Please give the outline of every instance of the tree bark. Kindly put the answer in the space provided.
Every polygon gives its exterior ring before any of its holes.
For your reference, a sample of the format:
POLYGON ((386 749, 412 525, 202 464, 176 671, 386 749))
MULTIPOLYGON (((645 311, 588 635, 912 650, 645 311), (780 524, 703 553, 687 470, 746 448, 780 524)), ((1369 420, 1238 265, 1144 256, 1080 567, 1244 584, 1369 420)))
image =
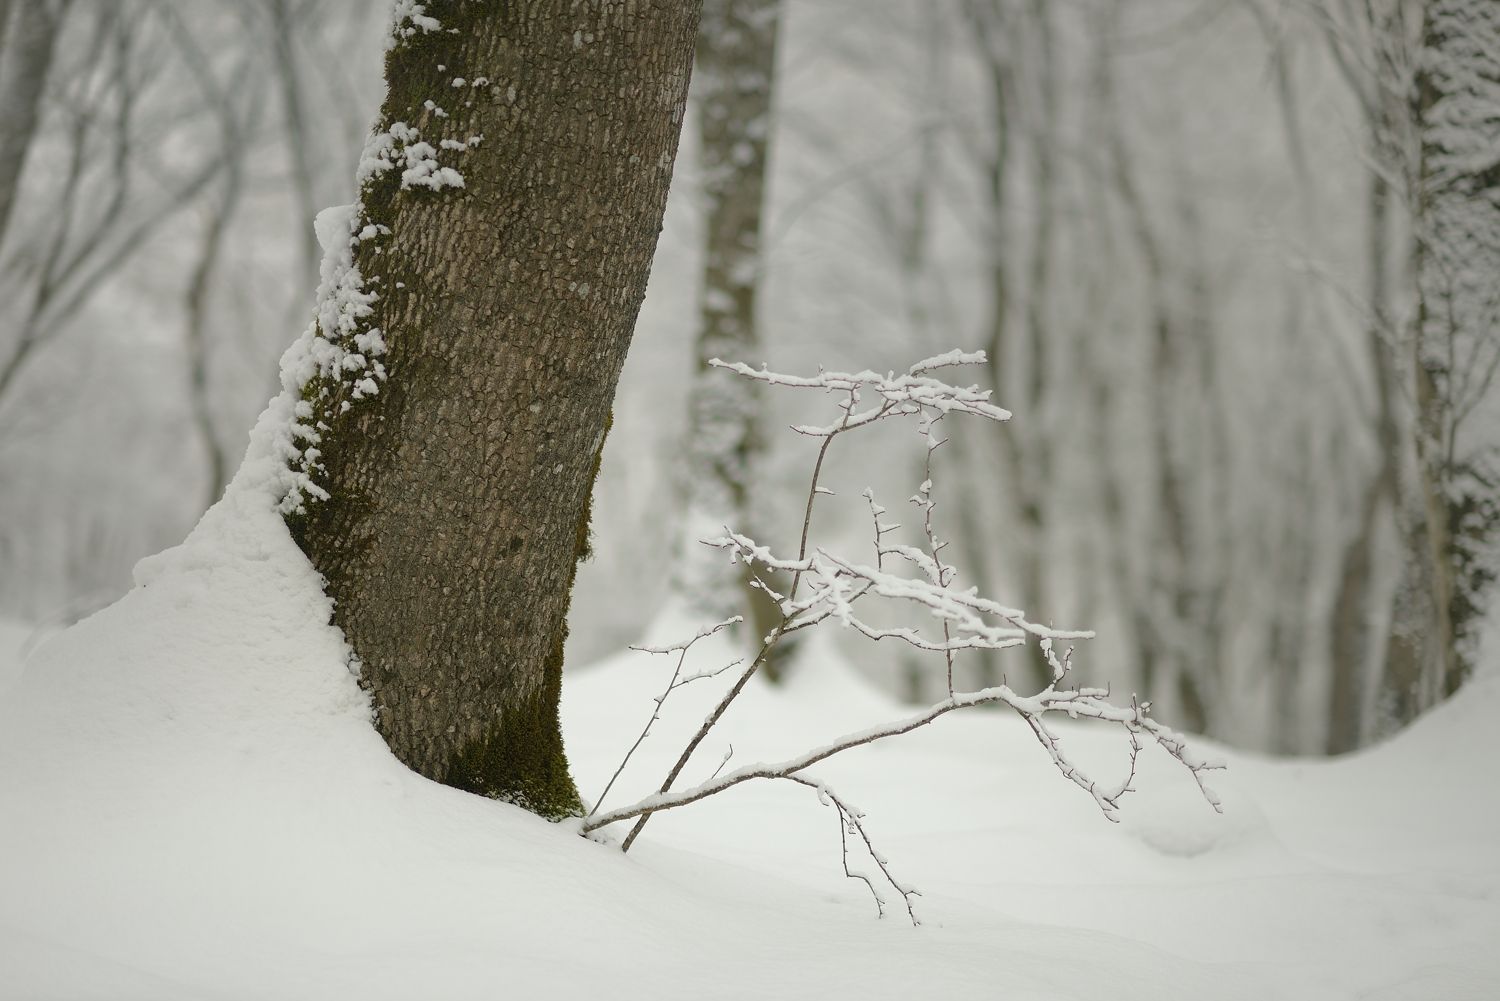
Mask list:
POLYGON ((390 166, 366 175, 352 233, 354 277, 378 297, 354 323, 321 330, 356 377, 323 372, 304 386, 302 469, 315 485, 290 524, 326 584, 375 705, 376 725, 399 759, 428 778, 523 806, 551 819, 580 811, 557 726, 565 624, 576 560, 587 553, 589 502, 618 377, 646 287, 681 127, 698 17, 693 0, 611 0, 484 4, 459 0, 399 21, 385 71, 389 90, 370 150, 386 141, 390 166), (462 172, 461 189, 444 168, 462 172))

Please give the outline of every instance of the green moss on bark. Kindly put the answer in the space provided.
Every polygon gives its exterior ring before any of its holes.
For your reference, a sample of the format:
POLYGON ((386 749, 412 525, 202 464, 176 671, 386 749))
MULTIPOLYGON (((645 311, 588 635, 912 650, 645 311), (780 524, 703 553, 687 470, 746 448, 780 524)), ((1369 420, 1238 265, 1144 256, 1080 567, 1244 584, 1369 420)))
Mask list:
MULTIPOLYGON (((565 613, 555 632, 544 669, 543 689, 503 715, 489 730, 454 753, 447 766, 444 784, 518 805, 553 822, 583 814, 583 804, 571 777, 562 741, 559 714, 563 664, 568 628, 565 613)), ((589 482, 575 537, 575 558, 567 585, 570 599, 579 563, 592 557, 591 511, 593 491, 601 467, 604 442, 612 425, 611 412, 592 460, 589 482)))
POLYGON ((569 583, 569 591, 571 596, 572 585, 576 575, 576 563, 588 561, 593 558, 591 521, 593 493, 601 467, 603 451, 609 434, 612 429, 613 415, 612 409, 606 418, 599 444, 592 459, 588 490, 579 522, 575 543, 577 555, 574 570, 569 583))
POLYGON ((503 713, 487 732, 452 754, 443 783, 460 789, 515 804, 546 819, 556 821, 583 814, 581 799, 571 778, 561 737, 557 703, 561 685, 562 642, 566 635, 565 625, 546 665, 547 679, 542 689, 503 713))

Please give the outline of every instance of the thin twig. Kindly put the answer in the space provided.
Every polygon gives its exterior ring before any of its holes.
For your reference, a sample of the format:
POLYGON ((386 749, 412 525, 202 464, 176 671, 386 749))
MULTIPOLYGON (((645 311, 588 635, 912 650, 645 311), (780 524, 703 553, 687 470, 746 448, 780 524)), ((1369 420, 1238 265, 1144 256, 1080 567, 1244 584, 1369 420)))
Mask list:
POLYGON ((691 639, 661 647, 634 646, 630 649, 653 654, 680 653, 672 677, 663 693, 654 699, 655 709, 635 741, 623 757, 609 781, 587 816, 591 818, 599 808, 633 755, 647 736, 652 726, 659 718, 663 704, 672 691, 684 684, 700 678, 715 676, 719 671, 701 673, 678 682, 688 651, 699 641, 741 621, 742 616, 734 616, 713 626, 700 629, 691 639))
POLYGON ((851 829, 860 836, 870 857, 875 863, 888 883, 901 895, 912 924, 917 927, 921 923, 915 913, 912 898, 921 894, 917 889, 900 883, 890 871, 888 860, 876 849, 863 821, 865 814, 842 798, 823 782, 801 775, 781 776, 815 790, 821 802, 835 806, 840 822, 843 867, 846 877, 863 881, 876 902, 878 916, 884 917, 884 900, 877 891, 870 877, 849 867, 847 833, 851 829))
MULTIPOLYGON (((668 791, 703 740, 766 660, 769 653, 785 633, 788 618, 783 610, 782 619, 764 640, 755 658, 723 697, 690 740, 659 789, 660 794, 668 791)), ((813 509, 819 493, 819 483, 825 458, 833 440, 843 428, 825 434, 816 458, 806 501, 799 548, 799 559, 805 556, 813 509)), ((621 852, 627 852, 649 819, 650 811, 642 815, 622 843, 621 852)), ((794 600, 801 581, 801 572, 794 573, 788 601, 794 600)), ((857 389, 850 389, 849 405, 845 409, 846 422, 858 398, 857 389)))

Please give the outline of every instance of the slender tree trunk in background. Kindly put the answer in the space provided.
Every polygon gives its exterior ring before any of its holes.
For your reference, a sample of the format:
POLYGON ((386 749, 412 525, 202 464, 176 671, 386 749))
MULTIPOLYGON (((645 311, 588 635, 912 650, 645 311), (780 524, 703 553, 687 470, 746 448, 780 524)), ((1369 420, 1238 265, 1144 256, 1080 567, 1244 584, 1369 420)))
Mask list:
POLYGON ((1397 370, 1390 285, 1390 185, 1382 175, 1371 172, 1366 225, 1369 326, 1365 334, 1376 393, 1374 420, 1378 462, 1362 492, 1354 534, 1344 544, 1330 630, 1330 684, 1327 753, 1335 754, 1351 751, 1364 744, 1369 702, 1367 695, 1375 636, 1371 613, 1382 512, 1390 510, 1395 500, 1402 452, 1396 394, 1397 370))
MULTIPOLYGON (((1058 129, 1058 80, 1051 0, 1032 0, 1027 21, 1029 30, 1024 56, 1036 93, 1030 164, 1035 213, 1025 294, 1025 326, 1027 339, 1025 393, 1017 404, 1031 417, 1020 462, 1024 471, 1013 486, 1021 518, 1020 593, 1025 609, 1040 621, 1050 621, 1047 563, 1053 464, 1052 436, 1057 433, 1050 408, 1052 338, 1055 332, 1050 311, 1057 216, 1055 137, 1058 129)), ((1038 644, 1026 644, 1032 683, 1042 688, 1051 678, 1050 668, 1038 644)))
MULTIPOLYGON (((223 162, 224 179, 219 199, 208 207, 208 216, 196 262, 192 269, 185 297, 189 407, 204 450, 208 476, 204 499, 204 509, 218 501, 229 478, 228 459, 215 427, 212 385, 210 295, 230 227, 244 190, 244 156, 230 154, 223 162)), ((215 77, 210 58, 186 32, 181 32, 181 47, 213 115, 224 151, 245 149, 257 114, 255 102, 249 102, 250 110, 242 114, 234 98, 243 91, 251 62, 246 56, 224 86, 215 77)))
MULTIPOLYGON (((1306 753, 1304 719, 1308 718, 1304 695, 1308 628, 1311 618, 1315 549, 1309 543, 1317 528, 1317 490, 1311 444, 1314 429, 1301 421, 1292 470, 1283 487, 1295 500, 1291 517, 1282 518, 1278 537, 1268 538, 1276 568, 1274 579, 1278 592, 1266 645, 1272 691, 1271 750, 1284 755, 1306 753)), ((1287 327, 1300 332, 1302 325, 1292 318, 1287 327)))
POLYGON ((357 298, 344 300, 348 322, 321 331, 364 376, 311 378, 304 387, 301 469, 317 484, 291 525, 336 602, 335 622, 344 630, 375 702, 376 725, 399 759, 427 777, 559 818, 580 810, 557 726, 563 650, 575 561, 587 551, 589 501, 618 377, 646 286, 681 128, 699 8, 689 0, 550 1, 527 4, 436 3, 397 24, 398 40, 386 59, 387 94, 371 150, 383 144, 393 165, 365 177, 352 233, 353 277, 378 296, 362 316, 357 298))
POLYGON ((1419 246, 1418 273, 1425 312, 1437 329, 1423 329, 1421 368, 1443 406, 1427 420, 1438 425, 1436 468, 1441 496, 1442 556, 1451 641, 1436 688, 1439 698, 1453 694, 1475 671, 1480 631, 1494 599, 1493 585, 1500 572, 1500 432, 1500 277, 1500 154, 1495 147, 1495 99, 1500 90, 1500 5, 1490 0, 1436 0, 1429 9, 1424 42, 1427 74, 1420 78, 1424 202, 1428 210, 1428 241, 1419 246))
POLYGON ((1495 572, 1493 546, 1500 519, 1496 490, 1500 483, 1500 446, 1493 429, 1497 403, 1492 390, 1500 355, 1500 300, 1496 293, 1500 264, 1500 162, 1494 143, 1495 94, 1500 91, 1500 5, 1490 0, 1434 0, 1426 6, 1411 109, 1419 139, 1412 181, 1413 267, 1418 293, 1418 313, 1408 361, 1414 382, 1415 463, 1404 489, 1400 517, 1406 556, 1382 687, 1389 724, 1399 727, 1459 687, 1472 671, 1478 632, 1495 572), (1477 412, 1491 424, 1474 434, 1464 423, 1477 412))
MULTIPOLYGON (((1182 521, 1173 528, 1184 536, 1172 546, 1180 560, 1176 574, 1165 581, 1177 612, 1173 660, 1176 690, 1185 725, 1196 732, 1211 733, 1224 690, 1225 609, 1236 563, 1233 552, 1235 500, 1230 493, 1231 441, 1224 414, 1233 406, 1230 388, 1222 379, 1213 323, 1213 288, 1202 238, 1203 227, 1191 194, 1195 185, 1185 169, 1174 186, 1178 227, 1174 241, 1179 249, 1180 317, 1174 321, 1173 355, 1167 364, 1176 370, 1176 391, 1161 392, 1172 384, 1165 380, 1155 388, 1154 396, 1163 402, 1172 441, 1162 458, 1175 465, 1182 521)), ((1180 165, 1188 159, 1185 154, 1173 160, 1180 165)))
POLYGON ((14 204, 22 170, 40 118, 41 103, 56 42, 67 6, 66 2, 28 1, 0 5, 0 134, 5 138, 0 144, 0 244, 4 238, 14 204))
MULTIPOLYGON (((1155 381, 1148 399, 1147 430, 1155 462, 1147 533, 1148 545, 1137 584, 1126 597, 1133 630, 1142 689, 1148 698, 1181 685, 1181 635, 1190 611, 1186 592, 1180 585, 1188 569, 1188 506, 1173 431, 1172 394, 1177 391, 1181 333, 1173 307, 1166 259, 1130 159, 1114 84, 1108 76, 1120 7, 1116 3, 1114 13, 1102 30, 1107 40, 1102 57, 1104 79, 1095 85, 1106 108, 1106 173, 1119 198, 1144 273, 1149 336, 1147 348, 1151 378, 1155 381)), ((1184 726, 1201 726, 1204 707, 1192 705, 1193 691, 1176 693, 1183 697, 1184 726)))
MULTIPOLYGON (((1109 589, 1117 596, 1126 630, 1124 661, 1135 664, 1143 691, 1149 691, 1150 672, 1157 659, 1157 642, 1149 614, 1147 559, 1137 544, 1138 530, 1131 524, 1125 493, 1127 478, 1119 469, 1117 384, 1119 361, 1099 344, 1083 344, 1078 355, 1087 380, 1087 411, 1092 464, 1099 478, 1097 497, 1100 522, 1099 545, 1106 551, 1103 560, 1109 571, 1109 589)), ((1111 217, 1112 194, 1133 193, 1119 133, 1123 127, 1117 101, 1114 63, 1121 10, 1118 3, 1096 8, 1091 19, 1090 78, 1090 129, 1104 138, 1097 170, 1105 182, 1090 185, 1090 217, 1097 223, 1098 266, 1107 274, 1126 266, 1124 260, 1132 256, 1116 247, 1111 217)), ((1085 337, 1097 337, 1099 331, 1090 328, 1085 337)))
MULTIPOLYGON (((1431 303, 1422 276, 1428 212, 1422 166, 1425 150, 1407 151, 1407 143, 1399 143, 1392 159, 1403 172, 1411 221, 1408 279, 1417 282, 1417 313, 1408 336, 1390 350, 1397 353, 1391 367, 1405 377, 1413 412, 1405 427, 1407 437, 1395 462, 1395 513, 1401 560, 1391 610, 1380 684, 1380 706, 1374 734, 1391 731, 1410 721, 1436 701, 1432 680, 1442 675, 1452 642, 1445 568, 1446 529, 1436 492, 1443 419, 1425 363, 1423 346, 1431 303)), ((1413 114, 1413 124, 1420 122, 1426 95, 1405 95, 1413 104, 1390 114, 1394 123, 1398 114, 1413 114)))
MULTIPOLYGON (((920 128, 916 166, 894 198, 877 185, 871 185, 868 207, 878 221, 880 230, 888 235, 900 283, 908 336, 916 343, 930 344, 933 332, 929 252, 933 191, 943 185, 937 127, 929 123, 920 128)), ((945 19, 929 14, 923 19, 926 33, 919 105, 923 112, 944 106, 947 96, 945 65, 947 59, 945 19)), ((974 505, 960 498, 955 506, 959 540, 966 546, 964 564, 973 579, 984 579, 986 555, 974 505)), ((928 687, 931 674, 918 656, 901 656, 901 698, 916 705, 937 697, 938 687, 928 687)), ((914 482, 922 481, 921 464, 913 464, 914 482)), ((994 593, 983 586, 980 593, 994 593)), ((974 651, 986 655, 993 651, 974 651)))
MULTIPOLYGON (((695 71, 699 98, 700 146, 706 232, 694 379, 689 393, 688 496, 680 585, 694 604, 720 617, 744 613, 753 644, 771 631, 780 619, 779 605, 751 583, 757 575, 783 594, 786 582, 763 569, 727 564, 721 552, 701 546, 700 537, 721 534, 726 525, 759 538, 760 525, 753 494, 755 467, 763 449, 759 425, 761 405, 757 384, 709 367, 711 358, 754 363, 761 355, 755 301, 761 277, 761 249, 780 0, 704 0, 695 71)), ((791 646, 763 665, 762 672, 771 681, 781 680, 791 646)))
POLYGON ((286 145, 291 168, 298 243, 300 254, 299 273, 304 281, 317 273, 318 249, 313 230, 313 219, 319 209, 311 160, 312 146, 306 121, 300 67, 296 51, 297 28, 288 0, 269 0, 275 62, 286 131, 286 145))
POLYGON ((242 192, 242 177, 236 160, 229 168, 220 202, 211 209, 186 295, 188 375, 190 408, 204 451, 207 469, 204 507, 210 506, 218 500, 228 480, 228 460, 215 428, 210 372, 210 336, 209 295, 230 223, 242 192))
MULTIPOLYGON (((999 426, 995 486, 983 485, 981 497, 1006 496, 1014 529, 1005 556, 1015 566, 1013 583, 1028 614, 1046 619, 1045 502, 1051 470, 1043 409, 1048 380, 1047 284, 1049 280, 1053 232, 1052 156, 1049 114, 1056 102, 1050 19, 1045 5, 1031 6, 1023 13, 995 0, 972 0, 965 6, 966 24, 972 32, 989 94, 992 137, 983 168, 986 180, 989 308, 983 343, 990 362, 983 371, 996 400, 1035 422, 1024 429, 1020 420, 999 426), (1037 201, 1036 224, 1024 257, 1013 218, 1012 192, 1013 172, 1028 170, 1037 201), (1030 160, 1024 163, 1014 156, 1012 131, 1027 111, 1032 112, 1030 160), (1038 94, 1038 108, 1022 105, 1019 80, 1027 73, 1038 94), (1020 281, 1023 294, 1017 295, 1017 259, 1029 263, 1020 281)), ((1040 689, 1050 678, 1050 671, 1038 647, 1028 643, 1026 668, 1011 683, 1040 689)), ((980 661, 981 684, 1000 684, 1000 660, 990 654, 980 661)))

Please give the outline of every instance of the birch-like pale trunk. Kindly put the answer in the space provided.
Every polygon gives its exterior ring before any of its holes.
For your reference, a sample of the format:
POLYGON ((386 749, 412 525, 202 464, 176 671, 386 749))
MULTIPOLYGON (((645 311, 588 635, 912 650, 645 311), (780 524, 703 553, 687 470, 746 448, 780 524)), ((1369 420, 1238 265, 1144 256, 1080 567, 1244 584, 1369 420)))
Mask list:
POLYGON ((1496 572, 1494 545, 1499 531, 1500 441, 1493 424, 1498 411, 1494 378, 1500 363, 1500 203, 1500 153, 1496 152, 1495 102, 1500 99, 1500 5, 1490 0, 1435 0, 1425 7, 1412 98, 1417 154, 1411 198, 1414 217, 1412 255, 1419 303, 1410 355, 1414 403, 1415 461, 1400 511, 1407 556, 1382 688, 1390 724, 1401 725, 1458 688, 1473 670, 1478 635, 1496 572))

